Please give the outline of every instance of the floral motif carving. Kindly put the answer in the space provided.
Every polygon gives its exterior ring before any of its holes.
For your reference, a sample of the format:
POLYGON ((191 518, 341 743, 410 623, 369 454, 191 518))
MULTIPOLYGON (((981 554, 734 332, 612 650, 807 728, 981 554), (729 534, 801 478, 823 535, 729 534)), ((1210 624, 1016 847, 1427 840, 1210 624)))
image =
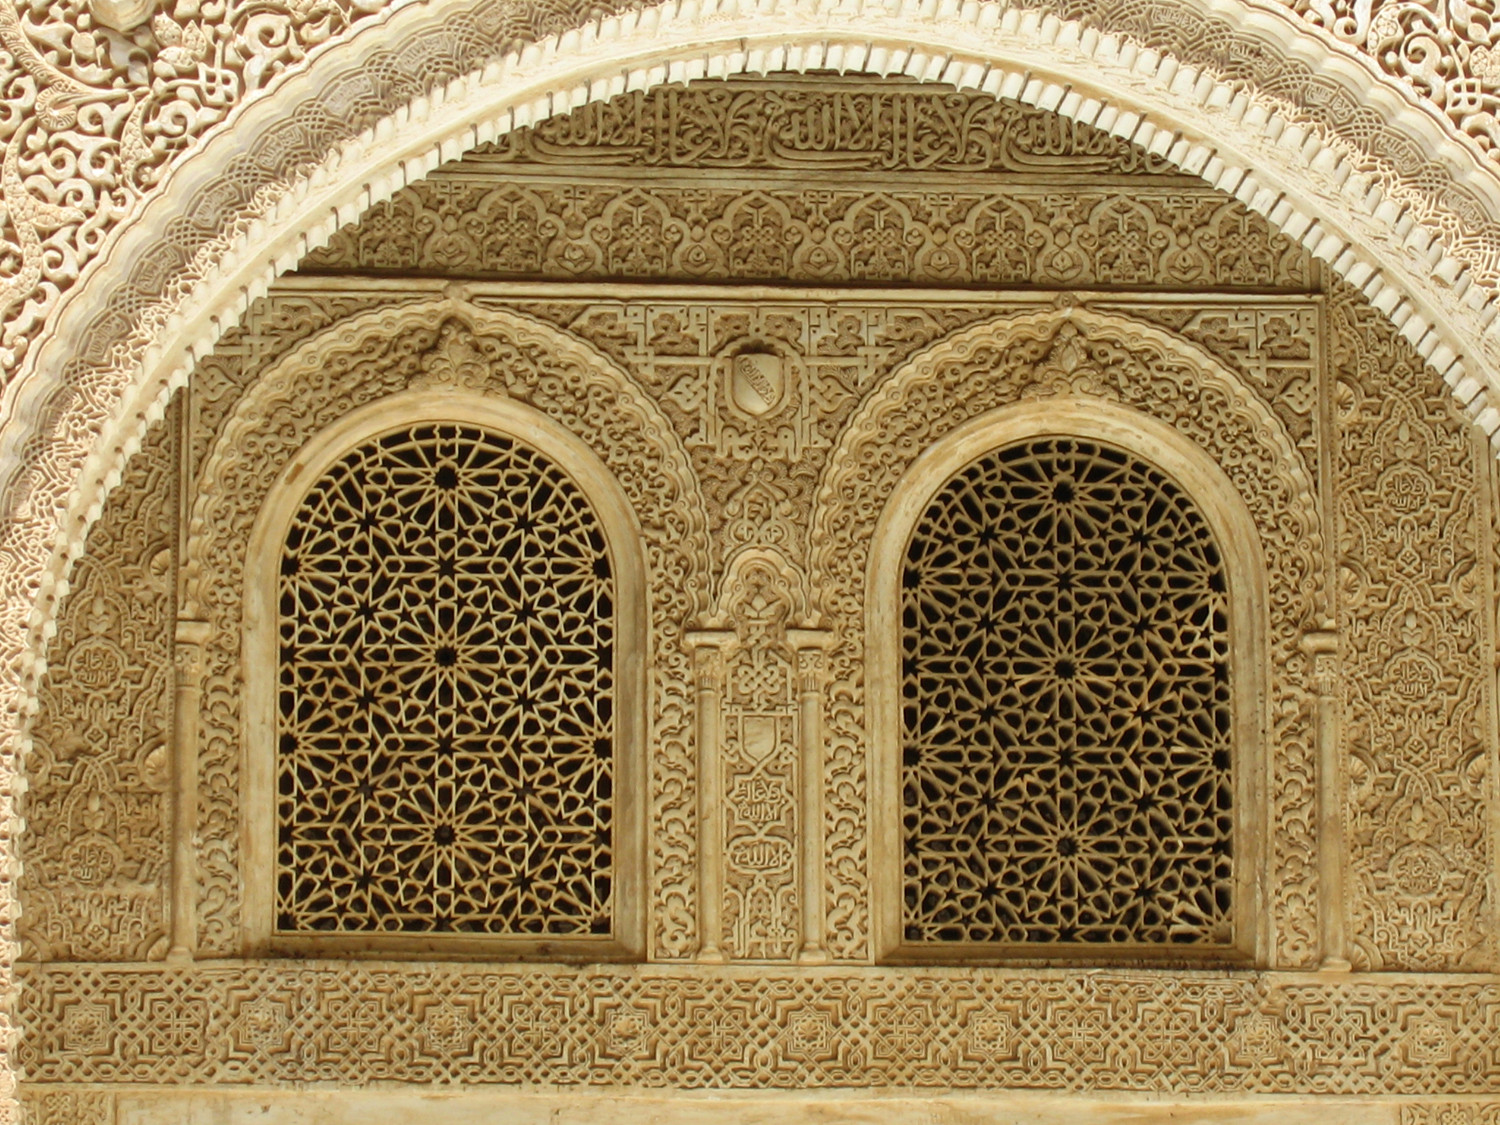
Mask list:
POLYGON ((1400 1125, 1500 1125, 1500 1103, 1448 1102, 1401 1106, 1400 1125))
POLYGON ((705 605, 705 520, 684 454, 653 405, 604 358, 526 319, 440 301, 387 309, 344 320, 294 351, 260 378, 226 424, 204 470, 191 527, 189 565, 199 579, 194 594, 211 626, 205 661, 199 828, 202 877, 200 947, 206 951, 235 954, 239 912, 239 719, 242 709, 239 662, 245 553, 250 527, 271 483, 304 440, 349 411, 428 378, 443 335, 464 337, 481 355, 486 389, 525 401, 590 442, 620 481, 645 533, 657 646, 651 655, 651 722, 652 852, 650 883, 656 929, 651 946, 656 957, 682 956, 694 943, 693 835, 687 830, 695 797, 693 762, 689 752, 690 684, 686 655, 673 635, 705 605))
MULTIPOLYGON (((1257 977, 1097 977, 988 975, 974 994, 924 973, 767 974, 750 986, 730 974, 657 978, 412 968, 394 973, 259 963, 190 973, 28 970, 33 1073, 46 1081, 362 1081, 393 1076, 390 1046, 416 1044, 414 1068, 437 1081, 758 1083, 770 1074, 813 1086, 870 1081, 854 1060, 885 1059, 899 1080, 959 1086, 1083 1084, 1105 1076, 1135 1090, 1488 1094, 1496 1000, 1489 982, 1290 983, 1257 977), (141 1046, 128 1073, 106 1060, 114 1034, 141 1046), (478 1063, 476 1043, 502 1045, 478 1063)), ((642 390, 598 354, 493 308, 500 297, 351 316, 398 298, 370 289, 360 296, 281 292, 262 302, 193 377, 188 464, 206 468, 210 502, 257 495, 310 430, 362 402, 438 374, 432 328, 450 311, 493 352, 448 352, 443 378, 531 401, 637 471, 642 447, 655 459, 631 496, 644 515, 663 622, 656 692, 652 956, 678 959, 696 949, 690 675, 675 629, 701 617, 710 578, 737 550, 766 541, 798 564, 836 540, 806 534, 816 487, 851 412, 900 365, 944 335, 1007 311, 996 303, 810 302, 767 315, 750 301, 516 301, 616 359, 642 390), (285 381, 269 392, 250 383, 303 340, 337 323, 321 344, 278 367, 285 381), (217 442, 255 447, 228 467, 212 450, 217 442)), ((912 190, 848 191, 825 228, 823 257, 796 256, 818 205, 805 191, 720 189, 701 236, 685 189, 582 183, 565 207, 557 172, 610 153, 659 171, 693 163, 670 148, 678 117, 637 150, 603 106, 597 115, 513 135, 488 155, 487 184, 441 174, 367 217, 358 235, 386 224, 382 251, 354 262, 364 268, 504 275, 969 280, 1159 285, 1311 285, 1307 255, 1233 202, 1151 176, 1109 193, 1085 185, 1063 201, 1021 191, 971 193, 957 220, 912 190)), ((1283 641, 1311 623, 1322 546, 1304 489, 1317 464, 1318 315, 1310 300, 1174 312, 1143 298, 1128 312, 1157 319, 1218 357, 1242 379, 1207 378, 1149 332, 1122 331, 1141 365, 1111 354, 1103 381, 1048 384, 1047 393, 1115 397, 1252 457, 1236 467, 1244 490, 1264 490, 1260 522, 1286 521, 1276 542, 1274 743, 1287 751, 1271 776, 1277 963, 1308 964, 1315 944, 1307 658, 1283 641), (1206 418, 1178 416, 1179 396, 1207 395, 1206 418)), ((1357 920, 1385 965, 1427 966, 1387 934, 1422 881, 1459 874, 1463 917, 1443 931, 1459 953, 1488 905, 1480 893, 1492 842, 1472 829, 1478 757, 1447 734, 1433 768, 1456 802, 1393 823, 1422 845, 1380 843, 1369 866, 1376 907, 1357 920)), ((729 842, 765 843, 745 827, 759 816, 777 841, 814 822, 828 831, 834 954, 864 958, 860 689, 848 649, 835 652, 827 818, 796 812, 779 783, 728 790, 747 810, 729 842)), ((205 771, 205 952, 236 952, 235 653, 210 646, 205 771)), ((218 244, 194 261, 143 262, 68 376, 92 379, 126 354, 101 342, 160 326, 149 294, 189 286, 218 244)), ((198 592, 222 636, 239 622, 233 549, 242 513, 205 532, 218 554, 196 560, 198 592)), ((731 955, 786 957, 799 889, 783 879, 765 912, 732 905, 728 924, 767 924, 730 942, 731 955)), ((1412 512, 1431 494, 1421 475, 1394 464, 1368 480, 1360 499, 1412 512)), ((725 166, 791 166, 774 143, 792 118, 726 140, 725 166)), ((772 779, 806 791, 790 764, 787 691, 758 696, 758 679, 735 702, 747 716, 767 697, 780 732, 772 779)), ((1458 663, 1388 662, 1390 684, 1442 686, 1458 663)), ((298 126, 328 132, 278 150, 293 168, 344 126, 312 114, 298 126)), ((925 434, 957 423, 918 396, 892 404, 873 391, 886 417, 930 407, 925 434)), ((961 104, 1004 115, 1007 103, 925 92, 901 96, 945 111, 961 104)), ((1420 395, 1402 387, 1424 425, 1438 417, 1442 388, 1429 371, 1420 395)), ((885 134, 866 149, 812 146, 819 159, 890 160, 885 134)), ((765 630, 752 596, 734 615, 774 653, 783 621, 765 630)), ((1473 479, 1463 478, 1452 524, 1477 536, 1473 479)), ((1421 365, 1382 320, 1376 353, 1421 365)), ((1449 226, 1467 238, 1477 227, 1471 200, 1457 196, 1449 226)), ((112 501, 128 508, 156 489, 132 477, 112 501)), ((113 1103, 80 1095, 57 1110, 67 1120, 113 1103)), ((856 469, 879 484, 892 451, 880 448, 856 469)), ((1028 384, 1020 377, 975 395, 976 410, 1028 384)), ((741 903, 758 894, 750 865, 730 878, 741 903)), ((1248 43, 1209 20, 1211 52, 1248 43)), ((270 196, 230 194, 227 212, 244 216, 270 196)), ((979 150, 968 141, 935 157, 948 170, 979 150)), ((999 363, 970 349, 959 382, 999 363)), ((1081 131, 1037 126, 1035 149, 1081 131)), ((1463 425, 1445 414, 1440 445, 1451 452, 1463 425)), ((855 621, 847 584, 826 607, 855 621)), ((1376 141, 1396 135, 1364 115, 1355 123, 1376 141)), ((973 157, 974 167, 1011 168, 1015 155, 973 157)), ((1460 575, 1437 591, 1479 589, 1483 581, 1460 575)), ((197 50, 182 14, 174 48, 197 50)), ((1363 331, 1332 324, 1335 350, 1363 331)), ((1463 244, 1483 261, 1491 245, 1478 235, 1463 244)), ((276 175, 243 174, 270 194, 276 175)), ((1488 963, 1444 951, 1443 965, 1488 963)), ((817 660, 798 662, 804 694, 817 660)), ((1108 159, 1138 159, 1111 140, 1108 159)), ((1413 175, 1445 176, 1416 158, 1413 175)), ((763 112, 737 104, 727 118, 763 112)))
POLYGON ((19 930, 28 956, 48 960, 137 960, 163 952, 169 853, 172 618, 175 595, 177 411, 173 412, 132 462, 119 498, 91 536, 91 551, 74 572, 73 588, 39 695, 39 717, 34 727, 22 885, 27 908, 19 930))

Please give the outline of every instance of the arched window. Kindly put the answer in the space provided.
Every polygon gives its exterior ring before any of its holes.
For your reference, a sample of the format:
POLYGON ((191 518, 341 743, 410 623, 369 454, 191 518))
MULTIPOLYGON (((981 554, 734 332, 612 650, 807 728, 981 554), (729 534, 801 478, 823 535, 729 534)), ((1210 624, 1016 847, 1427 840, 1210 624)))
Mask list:
POLYGON ((1041 434, 993 447, 936 480, 912 515, 891 592, 898 599, 894 797, 896 801, 890 956, 923 959, 1172 957, 1233 956, 1247 952, 1245 832, 1236 823, 1245 783, 1230 566, 1213 523, 1174 475, 1122 445, 1088 436, 1041 434))
MULTIPOLYGON (((623 956, 636 910, 624 902, 639 831, 621 811, 622 775, 630 773, 638 674, 626 664, 634 638, 621 638, 621 598, 640 599, 638 568, 578 479, 567 450, 480 424, 433 418, 382 429, 328 455, 282 521, 274 580, 275 670, 270 719, 269 938, 273 947, 332 943, 341 948, 503 949, 507 955, 623 956)), ((587 476, 607 476, 602 466, 583 464, 587 476)))

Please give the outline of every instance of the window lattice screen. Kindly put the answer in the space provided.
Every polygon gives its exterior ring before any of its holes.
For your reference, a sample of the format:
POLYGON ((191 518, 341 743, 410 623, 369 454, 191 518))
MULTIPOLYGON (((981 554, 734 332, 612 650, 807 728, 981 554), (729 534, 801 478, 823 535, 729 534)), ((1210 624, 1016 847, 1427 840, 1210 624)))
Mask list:
POLYGON ((916 526, 905 561, 902 598, 903 714, 902 810, 904 940, 910 943, 1225 943, 1232 939, 1231 709, 1227 601, 1222 563, 1210 529, 1188 496, 1165 474, 1120 449, 1085 440, 1046 438, 1006 447, 967 466, 943 487, 916 526))
POLYGON ((279 589, 276 927, 281 933, 461 933, 504 936, 590 936, 610 933, 613 846, 613 580, 602 529, 581 490, 550 460, 502 436, 462 424, 420 424, 368 441, 339 460, 312 486, 287 533, 279 589))

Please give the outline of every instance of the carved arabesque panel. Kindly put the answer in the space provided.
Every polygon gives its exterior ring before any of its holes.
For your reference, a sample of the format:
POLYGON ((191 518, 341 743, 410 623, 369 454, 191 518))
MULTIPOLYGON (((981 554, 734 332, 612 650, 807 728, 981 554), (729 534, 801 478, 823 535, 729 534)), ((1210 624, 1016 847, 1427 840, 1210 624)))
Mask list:
POLYGON ((901 697, 902 939, 939 948, 952 943, 1077 946, 1230 944, 1236 927, 1234 860, 1234 804, 1229 608, 1224 564, 1212 531, 1192 499, 1174 479, 1132 453, 1107 444, 1069 437, 1032 439, 988 453, 953 476, 930 501, 910 535, 901 578, 901 697))
POLYGON ((954 428, 995 408, 1030 398, 1099 398, 1123 404, 1172 425, 1216 459, 1248 506, 1262 540, 1269 584, 1269 793, 1264 832, 1268 838, 1272 964, 1304 966, 1317 954, 1316 855, 1311 826, 1315 790, 1306 660, 1298 644, 1320 614, 1321 530, 1314 484, 1303 470, 1292 439, 1260 399, 1203 356, 1147 325, 1076 309, 1015 316, 965 329, 920 355, 872 392, 851 420, 819 490, 814 519, 813 584, 842 643, 832 651, 827 750, 829 945, 840 956, 858 956, 867 943, 868 793, 871 748, 865 695, 864 582, 875 527, 899 479, 919 453, 954 428))
POLYGON ((22 1008, 32 1015, 17 1060, 35 1082, 252 1085, 489 1084, 767 1090, 807 1088, 957 1088, 981 1090, 1132 1091, 1149 1094, 1500 1095, 1500 988, 1491 980, 1246 973, 1216 974, 835 968, 815 971, 769 966, 734 973, 600 966, 579 970, 265 962, 233 967, 162 968, 32 967, 21 970, 22 1008), (133 1045, 129 1056, 109 1049, 113 1040, 133 1045))
POLYGON ((596 450, 627 495, 645 537, 653 647, 649 653, 650 837, 650 888, 655 928, 649 948, 658 957, 681 957, 694 948, 694 765, 689 749, 689 669, 678 631, 705 605, 705 518, 684 453, 653 405, 604 358, 529 320, 440 300, 355 316, 310 341, 262 376, 226 424, 203 473, 192 523, 190 564, 199 581, 198 599, 212 630, 205 652, 199 831, 203 840, 200 945, 205 952, 236 954, 240 921, 238 834, 242 810, 237 786, 242 707, 240 660, 246 549, 251 526, 274 479, 305 440, 354 409, 424 381, 433 363, 448 364, 471 390, 516 398, 556 420, 596 450))
POLYGON ((401 191, 303 262, 303 270, 390 273, 419 272, 478 277, 525 276, 565 280, 603 278, 907 282, 931 284, 1126 286, 1167 283, 1185 286, 1306 288, 1312 281, 1309 254, 1235 201, 1197 185, 1101 187, 1093 183, 985 187, 966 181, 904 189, 837 181, 815 188, 769 184, 749 188, 719 183, 610 183, 592 168, 580 183, 535 182, 505 167, 486 171, 486 178, 440 172, 401 191))
POLYGON ((27 821, 21 891, 26 906, 19 928, 26 956, 44 960, 138 960, 162 955, 167 925, 173 607, 176 593, 178 412, 174 410, 150 434, 89 540, 89 552, 78 564, 39 695, 24 810, 27 821))
POLYGON ((1493 847, 1487 822, 1493 790, 1494 625, 1486 608, 1495 596, 1487 572, 1481 468, 1487 453, 1437 377, 1382 316, 1345 287, 1337 287, 1330 305, 1336 387, 1340 625, 1344 637, 1343 742, 1348 758, 1349 908, 1356 965, 1373 969, 1443 970, 1493 965, 1493 847))
POLYGON ((513 439, 467 425, 429 422, 381 434, 344 455, 312 484, 287 530, 280 560, 276 765, 275 930, 279 933, 453 933, 560 938, 612 933, 615 874, 616 707, 614 677, 615 586, 605 536, 587 496, 551 459, 513 439))

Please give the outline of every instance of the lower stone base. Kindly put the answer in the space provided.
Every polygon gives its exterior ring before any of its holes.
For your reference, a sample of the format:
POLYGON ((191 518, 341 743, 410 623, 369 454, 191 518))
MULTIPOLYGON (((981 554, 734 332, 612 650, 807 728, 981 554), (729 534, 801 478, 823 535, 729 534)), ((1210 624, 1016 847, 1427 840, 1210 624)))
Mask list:
POLYGON ((917 1095, 846 1091, 724 1094, 689 1092, 614 1093, 525 1090, 416 1092, 387 1089, 340 1092, 229 1090, 159 1092, 63 1090, 22 1092, 32 1125, 696 1125, 707 1121, 719 1125, 980 1125, 1149 1125, 1183 1121, 1256 1125, 1500 1125, 1500 1102, 1459 1098, 1438 1102, 1400 1098, 1210 1098, 1167 1100, 1137 1096, 1061 1095, 1005 1092, 917 1095))

